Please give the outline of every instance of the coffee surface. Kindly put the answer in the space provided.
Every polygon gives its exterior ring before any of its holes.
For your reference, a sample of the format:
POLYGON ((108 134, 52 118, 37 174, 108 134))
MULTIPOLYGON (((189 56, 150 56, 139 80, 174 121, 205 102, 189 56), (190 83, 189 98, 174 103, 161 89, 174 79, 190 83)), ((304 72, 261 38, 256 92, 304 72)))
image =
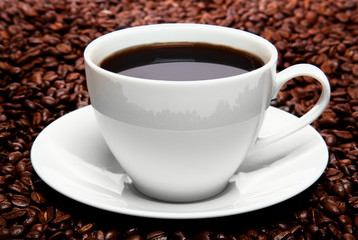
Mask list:
POLYGON ((250 53, 240 50, 224 46, 201 43, 165 43, 161 44, 154 44, 138 46, 122 50, 114 53, 103 60, 99 65, 103 68, 109 71, 133 77, 161 80, 178 81, 203 80, 221 78, 233 76, 245 73, 256 69, 264 65, 263 61, 258 57, 250 53))

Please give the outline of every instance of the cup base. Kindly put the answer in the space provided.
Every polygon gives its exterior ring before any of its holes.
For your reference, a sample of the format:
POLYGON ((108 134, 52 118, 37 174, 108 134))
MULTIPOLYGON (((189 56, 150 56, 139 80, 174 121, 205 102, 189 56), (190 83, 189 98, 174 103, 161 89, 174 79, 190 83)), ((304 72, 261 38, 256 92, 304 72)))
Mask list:
POLYGON ((180 203, 190 203, 197 202, 209 199, 219 194, 225 190, 228 185, 228 182, 227 182, 216 187, 208 190, 202 191, 188 192, 190 191, 183 191, 172 193, 168 193, 166 190, 165 192, 159 191, 155 189, 149 189, 145 186, 142 186, 133 182, 133 185, 136 190, 140 193, 154 200, 161 201, 161 202, 180 203))

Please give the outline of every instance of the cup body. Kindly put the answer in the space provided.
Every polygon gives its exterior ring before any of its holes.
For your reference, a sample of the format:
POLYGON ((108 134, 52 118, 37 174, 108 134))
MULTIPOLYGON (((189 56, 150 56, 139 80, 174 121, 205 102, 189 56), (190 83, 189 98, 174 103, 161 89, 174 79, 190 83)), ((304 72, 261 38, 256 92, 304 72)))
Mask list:
POLYGON ((208 198, 222 191, 247 154, 257 137, 265 111, 269 105, 273 92, 273 83, 276 73, 277 51, 272 44, 260 37, 240 30, 216 26, 196 24, 158 24, 131 28, 109 33, 95 40, 86 47, 85 54, 86 77, 91 101, 99 127, 107 144, 118 161, 133 181, 135 187, 141 192, 151 197, 166 201, 194 201, 208 198), (191 81, 171 81, 134 78, 106 71, 98 66, 99 62, 109 55, 119 50, 144 44, 158 43, 161 42, 201 42, 228 46, 250 52, 261 58, 266 63, 262 67, 244 74, 218 79, 191 81))

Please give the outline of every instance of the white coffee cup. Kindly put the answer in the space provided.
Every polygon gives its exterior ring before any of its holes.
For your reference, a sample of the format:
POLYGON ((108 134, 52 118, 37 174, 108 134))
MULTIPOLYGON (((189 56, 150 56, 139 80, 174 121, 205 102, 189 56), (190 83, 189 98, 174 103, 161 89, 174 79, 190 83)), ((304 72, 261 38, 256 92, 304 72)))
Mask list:
POLYGON ((306 64, 297 64, 276 74, 277 51, 271 43, 260 37, 244 31, 219 26, 196 24, 158 24, 129 28, 113 32, 97 38, 86 47, 84 55, 87 81, 92 106, 100 129, 107 144, 120 164, 132 180, 135 187, 145 195, 159 200, 181 202, 201 200, 215 195, 222 191, 249 152, 289 135, 301 129, 319 117, 329 102, 330 96, 329 82, 323 72, 316 67, 306 64), (246 51, 260 57, 265 62, 264 66, 252 71, 232 77, 195 81, 170 81, 135 78, 114 73, 99 67, 99 63, 114 52, 130 47, 161 42, 201 42, 228 46, 246 51), (296 76, 311 76, 322 84, 322 92, 319 100, 311 110, 300 118, 298 123, 284 127, 278 132, 264 138, 257 137, 265 112, 283 84, 296 76))

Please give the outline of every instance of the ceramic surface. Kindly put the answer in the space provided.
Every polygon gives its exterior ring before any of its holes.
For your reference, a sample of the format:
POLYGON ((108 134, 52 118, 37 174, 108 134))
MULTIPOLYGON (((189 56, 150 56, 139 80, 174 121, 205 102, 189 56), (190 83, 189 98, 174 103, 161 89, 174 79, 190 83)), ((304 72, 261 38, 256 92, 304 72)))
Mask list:
POLYGON ((86 79, 91 100, 99 128, 112 153, 132 180, 137 189, 149 196, 166 201, 181 202, 200 200, 213 196, 223 190, 254 144, 255 149, 280 139, 301 129, 315 120, 325 109, 330 98, 329 82, 324 74, 319 68, 306 64, 295 65, 276 74, 277 54, 276 48, 268 41, 258 35, 232 28, 201 24, 183 24, 158 24, 134 27, 108 33, 92 41, 85 49, 84 56, 86 71, 86 79), (229 47, 243 50, 260 57, 265 62, 263 66, 243 74, 222 78, 193 81, 169 81, 130 77, 105 70, 99 66, 101 61, 110 54, 126 48, 146 44, 176 42, 201 42, 229 47), (283 84, 296 76, 311 76, 321 83, 322 87, 321 97, 310 110, 294 124, 285 127, 265 137, 257 138, 266 109, 283 84))
MULTIPOLYGON (((243 213, 271 206, 294 196, 307 188, 317 180, 325 169, 328 159, 328 152, 326 144, 318 132, 309 126, 273 144, 255 151, 245 159, 237 173, 232 177, 228 186, 219 194, 209 199, 191 203, 170 203, 151 199, 141 194, 135 190, 130 179, 115 159, 104 141, 96 123, 92 106, 88 106, 70 113, 56 120, 42 131, 34 142, 31 152, 31 159, 33 167, 38 174, 46 183, 59 192, 75 200, 94 207, 123 214, 156 218, 181 219, 216 217, 243 213)), ((263 127, 259 136, 265 136, 276 130, 277 126, 285 124, 294 124, 298 118, 281 110, 271 107, 267 110, 263 127)))

